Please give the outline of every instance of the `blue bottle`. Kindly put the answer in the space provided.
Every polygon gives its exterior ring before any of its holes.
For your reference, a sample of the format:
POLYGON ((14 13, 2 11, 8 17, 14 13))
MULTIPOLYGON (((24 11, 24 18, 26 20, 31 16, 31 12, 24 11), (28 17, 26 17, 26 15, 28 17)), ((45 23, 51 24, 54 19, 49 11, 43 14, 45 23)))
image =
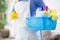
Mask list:
MULTIPOLYGON (((45 5, 43 1, 44 0, 30 0, 30 10, 31 16, 34 16, 36 14, 36 10, 38 7, 44 7, 45 5)), ((44 8, 41 9, 43 10, 44 8)))

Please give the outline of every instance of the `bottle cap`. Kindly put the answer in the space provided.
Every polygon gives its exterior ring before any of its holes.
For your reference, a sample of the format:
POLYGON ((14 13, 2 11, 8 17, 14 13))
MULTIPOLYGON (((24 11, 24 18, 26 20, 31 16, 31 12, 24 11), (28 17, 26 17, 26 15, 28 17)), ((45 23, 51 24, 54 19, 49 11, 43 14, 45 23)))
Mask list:
POLYGON ((42 8, 41 6, 41 11, 44 11, 45 9, 44 5, 42 8))
POLYGON ((48 6, 45 6, 45 10, 48 11, 48 6))

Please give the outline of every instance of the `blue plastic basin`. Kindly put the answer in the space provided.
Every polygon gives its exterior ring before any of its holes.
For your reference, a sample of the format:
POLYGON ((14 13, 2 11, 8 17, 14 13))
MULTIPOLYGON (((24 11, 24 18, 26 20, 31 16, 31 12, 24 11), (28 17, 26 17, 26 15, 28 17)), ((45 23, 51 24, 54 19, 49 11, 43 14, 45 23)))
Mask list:
POLYGON ((49 17, 30 17, 32 18, 27 18, 27 22, 29 22, 27 24, 29 29, 32 30, 55 30, 57 22, 57 20, 53 20, 49 17))

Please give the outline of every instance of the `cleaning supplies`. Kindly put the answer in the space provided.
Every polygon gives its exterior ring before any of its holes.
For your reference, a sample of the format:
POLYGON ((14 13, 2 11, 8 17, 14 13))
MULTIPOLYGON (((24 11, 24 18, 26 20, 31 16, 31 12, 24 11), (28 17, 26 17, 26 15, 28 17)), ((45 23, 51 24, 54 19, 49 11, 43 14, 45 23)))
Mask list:
POLYGON ((44 12, 45 16, 53 17, 52 18, 52 20, 57 20, 58 18, 58 17, 56 13, 57 13, 55 9, 51 10, 48 9, 48 6, 45 6, 45 14, 44 12))
POLYGON ((45 13, 44 11, 45 16, 49 16, 50 12, 49 14, 50 9, 49 11, 48 6, 45 6, 45 13))
POLYGON ((18 17, 18 15, 16 11, 13 11, 10 15, 9 19, 12 20, 16 20, 18 17))

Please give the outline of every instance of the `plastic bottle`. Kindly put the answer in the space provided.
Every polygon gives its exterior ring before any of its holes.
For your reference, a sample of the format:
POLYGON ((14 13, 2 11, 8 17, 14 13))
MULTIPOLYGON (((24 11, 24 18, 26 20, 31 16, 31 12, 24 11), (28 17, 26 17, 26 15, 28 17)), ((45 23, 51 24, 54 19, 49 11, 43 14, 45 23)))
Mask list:
POLYGON ((40 17, 44 16, 44 12, 45 12, 43 7, 39 8, 38 8, 36 12, 36 17, 40 17))

